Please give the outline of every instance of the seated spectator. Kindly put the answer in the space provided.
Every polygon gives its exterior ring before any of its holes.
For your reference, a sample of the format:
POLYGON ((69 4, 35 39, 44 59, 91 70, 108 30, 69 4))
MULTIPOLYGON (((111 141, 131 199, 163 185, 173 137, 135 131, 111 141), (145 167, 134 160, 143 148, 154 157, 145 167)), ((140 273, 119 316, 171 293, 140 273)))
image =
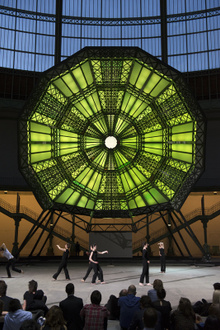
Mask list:
POLYGON ((139 310, 140 306, 139 301, 140 301, 140 297, 136 297, 136 288, 134 285, 130 285, 128 288, 128 292, 126 296, 119 297, 118 304, 120 308, 120 319, 119 317, 121 329, 125 330, 126 329, 129 327, 134 315, 135 311, 139 310))
POLYGON ((172 309, 171 305, 169 301, 164 300, 166 296, 166 292, 165 289, 162 288, 157 291, 158 300, 154 302, 153 303, 153 307, 158 311, 161 313, 161 323, 162 329, 169 329, 170 327, 170 313, 172 309))
POLYGON ((40 328, 40 327, 36 321, 34 320, 25 320, 21 325, 20 330, 39 330, 40 328))
POLYGON ((0 280, 0 300, 3 301, 3 311, 4 311, 8 312, 9 304, 9 303, 13 298, 6 296, 7 288, 7 284, 4 282, 6 281, 0 280))
POLYGON ((67 283, 66 288, 67 298, 60 302, 59 306, 63 312, 63 314, 64 318, 67 323, 67 329, 70 330, 79 330, 83 329, 83 324, 82 320, 80 316, 80 312, 83 307, 83 303, 82 299, 75 296, 74 295, 75 288, 73 283, 67 283))
POLYGON ((94 290, 90 296, 91 304, 86 304, 81 311, 80 314, 84 322, 84 330, 100 330, 107 329, 107 326, 108 312, 106 307, 100 305, 102 297, 100 292, 98 290, 94 290))
POLYGON ((220 283, 216 282, 218 283, 214 283, 213 285, 214 289, 212 301, 214 304, 219 304, 220 302, 220 283))
POLYGON ((31 280, 30 282, 29 280, 29 290, 24 293, 24 296, 23 309, 29 311, 43 310, 43 311, 45 315, 48 310, 47 306, 45 304, 47 298, 42 290, 37 290, 38 286, 38 284, 35 280, 31 280))
POLYGON ((148 295, 151 299, 152 302, 154 302, 158 300, 157 291, 163 288, 163 282, 159 279, 155 279, 153 283, 153 289, 148 290, 148 295))
POLYGON ((220 321, 218 317, 214 315, 209 315, 206 320, 204 326, 203 330, 220 330, 220 321))
MULTIPOLYGON (((111 320, 119 320, 120 312, 120 307, 118 306, 118 302, 119 298, 118 298, 114 295, 110 295, 109 299, 106 305, 105 305, 110 314, 109 315, 108 319, 111 320)), ((122 289, 119 294, 119 297, 126 296, 127 294, 127 289, 122 289)))
POLYGON ((41 330, 67 330, 67 328, 65 324, 66 323, 63 316, 63 313, 60 307, 53 305, 48 311, 45 318, 45 322, 43 326, 42 325, 41 330))
POLYGON ((32 314, 31 312, 22 310, 22 307, 20 301, 17 299, 12 299, 9 304, 9 312, 5 315, 4 322, 3 330, 19 330, 21 325, 25 320, 29 320, 32 319, 32 314))
MULTIPOLYGON (((145 309, 143 318, 144 324, 144 330, 154 330, 157 328, 155 328, 157 321, 157 311, 153 308, 148 308, 146 309, 145 309)), ((185 328, 184 330, 186 330, 185 328)))
POLYGON ((181 297, 179 302, 178 309, 173 312, 170 317, 171 319, 171 329, 177 330, 181 330, 185 329, 189 330, 193 330, 195 329, 196 317, 195 313, 192 307, 190 300, 187 298, 183 298, 181 297))
MULTIPOLYGON (((143 316, 146 309, 154 307, 152 305, 152 303, 150 297, 146 295, 143 295, 140 299, 140 309, 135 312, 132 320, 128 329, 129 330, 142 330, 144 327, 143 316)), ((156 311, 157 315, 157 321, 155 325, 155 330, 161 330, 161 313, 158 311, 156 311)))
POLYGON ((0 330, 4 329, 3 328, 4 322, 4 315, 2 315, 3 309, 4 304, 3 301, 0 300, 0 330))

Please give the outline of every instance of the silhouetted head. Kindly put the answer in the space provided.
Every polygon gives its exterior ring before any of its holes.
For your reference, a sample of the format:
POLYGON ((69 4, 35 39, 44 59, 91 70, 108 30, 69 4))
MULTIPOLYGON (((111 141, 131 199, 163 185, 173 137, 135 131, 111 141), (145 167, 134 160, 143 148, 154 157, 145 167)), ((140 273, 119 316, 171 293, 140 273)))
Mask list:
POLYGON ((92 304, 99 305, 101 301, 102 297, 101 293, 99 292, 101 291, 96 290, 92 292, 90 298, 92 304))
POLYGON ((29 293, 31 293, 36 292, 38 285, 38 284, 35 280, 31 280, 30 282, 29 280, 29 293))
POLYGON ((75 288, 74 289, 74 284, 72 283, 68 283, 66 286, 66 291, 67 295, 69 295, 74 294, 75 288))
POLYGON ((0 296, 5 296, 6 294, 7 289, 7 285, 5 281, 4 280, 0 280, 0 296))

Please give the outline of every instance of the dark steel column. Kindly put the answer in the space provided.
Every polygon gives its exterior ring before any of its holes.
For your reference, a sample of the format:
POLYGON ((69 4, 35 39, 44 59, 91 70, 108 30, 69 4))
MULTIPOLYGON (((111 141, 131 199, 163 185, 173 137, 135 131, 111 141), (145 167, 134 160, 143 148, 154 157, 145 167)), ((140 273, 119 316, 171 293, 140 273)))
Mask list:
POLYGON ((61 62, 61 46, 62 28, 62 0, 56 0, 56 15, 55 32, 55 65, 61 62))
POLYGON ((166 63, 168 63, 167 48, 167 0, 160 0, 160 4, 161 20, 161 49, 162 61, 166 63))

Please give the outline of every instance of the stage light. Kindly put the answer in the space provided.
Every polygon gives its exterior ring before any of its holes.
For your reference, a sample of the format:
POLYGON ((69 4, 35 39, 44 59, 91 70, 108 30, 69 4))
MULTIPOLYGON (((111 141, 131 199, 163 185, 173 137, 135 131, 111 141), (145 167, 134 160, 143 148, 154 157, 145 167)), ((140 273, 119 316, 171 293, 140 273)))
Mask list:
POLYGON ((180 73, 139 48, 127 47, 87 47, 44 73, 31 97, 25 106, 19 122, 19 141, 20 169, 44 209, 53 207, 73 213, 89 215, 92 211, 94 217, 127 217, 170 208, 179 209, 195 182, 203 171, 204 155, 204 141, 205 121, 198 105, 180 73))

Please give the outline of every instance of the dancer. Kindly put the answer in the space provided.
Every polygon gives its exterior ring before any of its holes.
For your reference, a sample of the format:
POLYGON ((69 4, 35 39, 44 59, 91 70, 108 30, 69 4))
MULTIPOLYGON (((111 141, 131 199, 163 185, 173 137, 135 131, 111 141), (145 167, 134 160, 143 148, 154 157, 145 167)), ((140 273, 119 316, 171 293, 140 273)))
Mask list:
POLYGON ((3 257, 4 257, 8 260, 6 265, 6 269, 8 277, 8 278, 12 278, 11 277, 10 267, 12 267, 12 270, 17 272, 20 273, 24 273, 23 270, 19 269, 15 267, 16 259, 9 251, 6 246, 5 243, 3 243, 0 248, 0 251, 3 257))
POLYGON ((97 260, 98 258, 98 254, 105 254, 109 252, 107 250, 100 252, 101 251, 97 251, 97 246, 95 243, 92 247, 91 245, 91 252, 89 257, 89 261, 93 264, 92 265, 94 272, 92 280, 93 285, 94 284, 96 283, 96 279, 100 274, 100 278, 101 284, 104 284, 103 272, 98 261, 97 260))
POLYGON ((139 285, 142 286, 144 285, 144 277, 146 281, 146 285, 152 285, 149 282, 149 266, 150 260, 149 262, 148 252, 147 247, 148 249, 149 244, 145 242, 143 245, 142 254, 142 260, 143 266, 142 273, 140 277, 140 280, 139 285))
POLYGON ((166 269, 166 264, 165 255, 164 244, 165 243, 162 242, 158 243, 159 247, 159 253, 161 265, 161 273, 165 273, 166 269))
MULTIPOLYGON (((93 264, 89 261, 89 265, 87 271, 85 275, 81 280, 81 282, 85 282, 86 280, 93 268, 93 264)), ((92 250, 92 246, 90 246, 90 252, 86 251, 86 253, 89 257, 92 250)), ((100 283, 100 274, 98 271, 98 280, 100 283)))
POLYGON ((65 248, 62 248, 58 245, 57 244, 58 249, 64 252, 62 256, 62 259, 57 271, 53 276, 53 278, 55 281, 63 268, 65 274, 66 280, 70 280, 69 273, 67 267, 67 263, 69 255, 70 248, 70 244, 68 242, 66 245, 65 243, 65 248))

